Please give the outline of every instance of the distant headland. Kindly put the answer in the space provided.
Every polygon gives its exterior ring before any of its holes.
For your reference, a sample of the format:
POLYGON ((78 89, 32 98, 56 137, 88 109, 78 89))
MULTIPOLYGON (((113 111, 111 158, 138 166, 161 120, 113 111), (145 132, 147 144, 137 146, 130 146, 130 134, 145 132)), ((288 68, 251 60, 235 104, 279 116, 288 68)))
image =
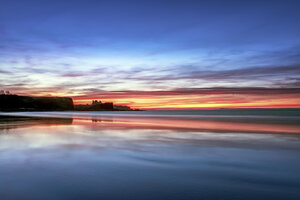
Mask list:
POLYGON ((92 103, 90 104, 84 104, 74 105, 74 110, 79 111, 141 111, 138 109, 133 109, 128 106, 116 105, 115 105, 111 102, 103 102, 96 100, 92 100, 92 103))
POLYGON ((68 97, 44 97, 26 96, 22 96, 11 94, 7 91, 0 91, 0 111, 14 112, 15 111, 138 111, 138 109, 132 109, 128 106, 115 105, 111 102, 107 102, 101 103, 103 102, 97 100, 93 100, 91 104, 79 105, 74 105, 72 98, 68 97))

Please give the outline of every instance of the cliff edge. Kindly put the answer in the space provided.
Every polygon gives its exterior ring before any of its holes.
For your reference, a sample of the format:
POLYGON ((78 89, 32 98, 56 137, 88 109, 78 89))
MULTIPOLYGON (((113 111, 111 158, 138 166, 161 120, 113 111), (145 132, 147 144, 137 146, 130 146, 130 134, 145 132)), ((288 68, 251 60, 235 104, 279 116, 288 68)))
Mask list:
POLYGON ((35 97, 29 96, 7 95, 0 95, 0 111, 59 111, 74 110, 74 107, 72 98, 66 97, 35 97))

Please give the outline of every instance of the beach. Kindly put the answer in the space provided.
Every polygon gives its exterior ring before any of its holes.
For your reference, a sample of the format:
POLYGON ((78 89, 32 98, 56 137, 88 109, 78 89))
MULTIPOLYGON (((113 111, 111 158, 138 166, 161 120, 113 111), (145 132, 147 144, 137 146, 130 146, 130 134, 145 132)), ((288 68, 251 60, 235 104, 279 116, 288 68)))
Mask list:
POLYGON ((258 115, 250 112, 238 113, 223 112, 175 111, 115 112, 41 112, 1 113, 0 124, 0 196, 6 200, 15 199, 110 199, 226 199, 300 199, 300 177, 299 173, 300 165, 300 132, 299 117, 297 112, 289 112, 258 115))

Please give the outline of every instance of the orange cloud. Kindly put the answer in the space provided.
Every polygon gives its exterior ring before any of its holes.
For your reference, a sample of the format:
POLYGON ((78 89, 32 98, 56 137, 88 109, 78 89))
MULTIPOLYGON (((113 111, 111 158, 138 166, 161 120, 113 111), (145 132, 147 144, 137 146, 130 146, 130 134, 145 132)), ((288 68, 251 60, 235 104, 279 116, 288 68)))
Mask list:
POLYGON ((103 92, 97 95, 91 95, 73 97, 75 104, 84 104, 89 103, 93 99, 98 99, 104 101, 110 101, 116 104, 128 105, 134 108, 147 109, 203 109, 226 108, 300 108, 300 89, 291 88, 279 89, 255 88, 210 88, 206 89, 184 89, 169 91, 129 91, 107 92, 103 92))

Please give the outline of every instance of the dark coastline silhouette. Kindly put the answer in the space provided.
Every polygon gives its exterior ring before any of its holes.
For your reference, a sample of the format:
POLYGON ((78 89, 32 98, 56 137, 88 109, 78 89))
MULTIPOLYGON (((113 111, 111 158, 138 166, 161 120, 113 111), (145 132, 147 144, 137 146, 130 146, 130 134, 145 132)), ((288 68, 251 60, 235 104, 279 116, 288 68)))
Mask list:
POLYGON ((78 105, 74 105, 72 98, 68 97, 41 97, 25 96, 21 96, 13 94, 7 93, 0 93, 0 111, 8 112, 21 111, 74 111, 72 110, 79 111, 135 111, 139 111, 136 109, 132 109, 128 106, 115 105, 111 102, 106 102, 102 103, 101 101, 93 100, 92 104, 78 105))
POLYGON ((6 95, 2 94, 1 96, 0 94, 0 111, 62 111, 73 110, 74 108, 73 102, 72 98, 66 97, 38 97, 26 96, 10 95, 6 95))
POLYGON ((103 102, 96 100, 92 100, 92 104, 86 104, 74 105, 74 110, 79 111, 141 111, 138 109, 131 109, 129 106, 115 105, 111 102, 103 102))

